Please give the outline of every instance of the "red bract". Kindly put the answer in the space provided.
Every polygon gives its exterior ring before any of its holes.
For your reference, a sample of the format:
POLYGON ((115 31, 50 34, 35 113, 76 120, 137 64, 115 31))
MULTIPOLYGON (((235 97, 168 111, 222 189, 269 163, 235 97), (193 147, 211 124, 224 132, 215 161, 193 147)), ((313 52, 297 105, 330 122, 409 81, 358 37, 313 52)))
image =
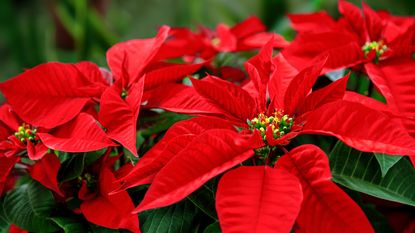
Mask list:
POLYGON ((22 122, 14 113, 10 106, 6 104, 2 106, 0 111, 2 116, 2 121, 5 129, 9 134, 8 138, 3 138, 0 144, 0 150, 4 156, 10 157, 15 156, 20 152, 26 150, 30 159, 35 160, 41 159, 47 152, 48 148, 61 151, 70 152, 82 152, 98 150, 106 147, 115 145, 112 141, 107 138, 104 132, 99 126, 93 117, 85 113, 80 114, 72 120, 64 124, 53 129, 47 129, 22 122))
POLYGON ((151 89, 165 83, 180 81, 184 76, 194 73, 205 63, 193 64, 176 64, 160 62, 156 57, 160 52, 160 48, 167 38, 170 28, 164 25, 155 38, 131 40, 117 44, 108 50, 107 55, 108 64, 113 74, 114 84, 105 90, 101 98, 99 118, 101 123, 106 129, 108 136, 118 142, 137 157, 136 136, 137 121, 144 91, 151 89))
POLYGON ((130 197, 126 191, 124 191, 111 195, 108 194, 118 186, 115 183, 115 178, 112 167, 114 163, 119 157, 119 155, 111 158, 109 156, 112 150, 108 150, 102 157, 98 163, 93 165, 94 166, 82 175, 82 185, 78 196, 83 201, 80 207, 82 213, 88 221, 98 225, 113 229, 127 229, 133 232, 140 232, 138 216, 131 213, 134 209, 134 205, 130 197))
POLYGON ((380 62, 394 58, 405 57, 410 57, 415 48, 415 35, 414 33, 415 21, 412 17, 403 18, 399 18, 386 15, 382 12, 375 12, 363 2, 363 10, 360 9, 348 2, 341 0, 339 3, 339 10, 342 16, 337 22, 324 12, 320 13, 297 15, 289 15, 295 29, 300 33, 291 44, 282 52, 289 62, 298 68, 303 68, 307 62, 322 54, 330 54, 329 58, 325 66, 325 70, 329 70, 350 67, 359 64, 375 62, 380 62))
POLYGON ((344 233, 348 232, 365 233, 375 232, 365 215, 358 205, 344 192, 331 181, 331 176, 330 169, 327 157, 324 152, 317 147, 312 145, 303 145, 296 148, 280 158, 277 162, 276 169, 284 169, 297 177, 301 184, 304 198, 301 206, 301 210, 296 221, 296 232, 335 232, 344 233))
POLYGON ((264 233, 268 232, 279 233, 289 233, 299 212, 303 196, 300 183, 295 176, 281 169, 275 169, 265 166, 257 166, 255 167, 240 167, 234 170, 228 172, 221 178, 216 195, 216 208, 218 212, 221 228, 223 232, 239 232, 264 233))
POLYGON ((303 145, 282 156, 277 162, 275 168, 265 167, 241 167, 231 171, 224 175, 219 184, 216 196, 216 204, 221 227, 224 232, 289 232, 296 221, 294 228, 296 232, 354 232, 369 233, 374 231, 363 212, 353 200, 332 182, 328 160, 324 152, 314 145, 303 145))
POLYGON ((170 34, 172 38, 163 45, 160 57, 167 58, 177 57, 186 55, 193 58, 198 57, 205 59, 210 59, 220 52, 236 52, 261 48, 273 37, 273 46, 276 48, 282 48, 288 45, 288 42, 280 35, 266 31, 265 25, 256 17, 253 16, 240 23, 232 27, 223 24, 219 24, 214 31, 201 27, 199 32, 195 33, 183 28, 172 29, 170 34))
MULTIPOLYGON (((296 15, 290 15, 294 27, 299 33, 294 42, 282 52, 292 65, 298 68, 303 67, 306 62, 321 54, 330 54, 329 58, 324 70, 328 71, 341 68, 354 67, 358 65, 363 65, 366 72, 371 80, 386 99, 388 104, 397 111, 406 116, 414 116, 415 110, 411 103, 415 89, 411 83, 415 82, 415 61, 412 56, 415 49, 415 19, 411 17, 395 17, 383 12, 375 12, 363 2, 363 10, 345 1, 339 1, 339 9, 343 16, 337 22, 324 13, 296 15)), ((402 119, 405 125, 413 135, 415 126, 414 119, 402 119)))
MULTIPOLYGON (((400 119, 377 111, 358 103, 343 100, 347 80, 347 76, 321 89, 311 92, 312 87, 319 76, 325 63, 325 59, 321 59, 312 66, 301 71, 294 77, 284 77, 279 74, 279 69, 282 59, 275 59, 276 67, 269 62, 260 62, 255 66, 253 61, 246 63, 252 83, 244 89, 226 81, 210 76, 201 80, 192 80, 194 87, 186 87, 172 86, 171 90, 181 90, 173 94, 163 88, 155 92, 149 102, 167 110, 200 115, 210 115, 224 117, 232 124, 247 130, 260 130, 265 144, 272 146, 288 144, 290 139, 301 133, 321 134, 335 136, 349 145, 362 151, 375 152, 399 155, 414 155, 415 143, 400 123, 400 119), (269 93, 270 104, 266 107, 267 99, 267 93, 269 93), (272 71, 271 78, 268 71, 272 71)), ((264 51, 257 56, 256 60, 271 61, 270 54, 264 51)), ((294 72, 282 64, 282 71, 290 75, 294 72)), ((272 48, 268 46, 264 50, 272 48)))
MULTIPOLYGON (((270 43, 245 65, 252 81, 243 88, 210 75, 202 80, 192 80, 193 87, 176 85, 171 85, 154 90, 148 102, 168 110, 193 114, 201 117, 181 122, 170 128, 163 139, 136 165, 140 168, 120 179, 125 182, 121 189, 152 182, 141 204, 136 208, 138 212, 171 204, 183 199, 209 179, 239 164, 254 155, 268 164, 271 151, 288 144, 292 138, 301 133, 315 133, 335 136, 351 146, 366 151, 394 154, 413 154, 415 150, 415 143, 394 115, 381 112, 357 103, 344 100, 347 77, 341 79, 313 92, 312 88, 325 64, 326 58, 322 58, 312 66, 298 72, 291 67, 280 57, 271 60, 272 47, 270 43)), ((320 218, 326 218, 345 207, 344 215, 352 215, 344 220, 341 213, 321 226, 315 219, 304 217, 311 214, 299 214, 297 222, 301 231, 321 232, 326 230, 333 231, 335 223, 346 224, 350 220, 356 222, 344 228, 344 232, 349 232, 353 229, 359 232, 373 232, 372 228, 359 207, 344 193, 330 181, 331 176, 326 158, 322 160, 323 152, 312 146, 303 146, 278 160, 277 167, 282 166, 293 175, 278 171, 269 171, 263 168, 239 168, 224 175, 224 181, 219 185, 217 206, 223 230, 227 232, 237 232, 243 229, 247 232, 267 232, 274 228, 279 232, 287 232, 297 215, 302 196, 297 185, 301 183, 305 200, 304 205, 311 205, 303 211, 311 211, 316 206, 318 212, 313 214, 320 218), (309 170, 298 172, 292 170, 289 166, 298 167, 283 161, 290 157, 297 157, 309 155, 309 159, 299 158, 299 164, 294 164, 309 170), (254 190, 245 190, 239 185, 233 188, 231 186, 239 177, 254 190), (271 204, 269 196, 278 193, 285 202, 276 201, 271 204), (277 211, 278 206, 283 209, 279 218, 270 215, 270 211, 277 211), (262 221, 280 223, 282 217, 284 224, 265 226, 261 225, 262 221), (331 214, 326 214, 322 207, 341 204, 329 210, 331 214), (274 187, 268 187, 269 177, 273 177, 274 187), (264 193, 255 195, 254 189, 264 193), (244 221, 254 217, 253 222, 244 221), (262 202, 266 202, 268 207, 263 207, 262 202), (305 172, 307 176, 302 176, 300 172, 305 172)))
POLYGON ((0 84, 0 89, 13 109, 22 120, 27 123, 39 127, 50 129, 67 122, 73 119, 81 112, 85 105, 95 97, 99 98, 106 85, 105 81, 102 77, 97 66, 91 63, 86 62, 75 64, 67 64, 52 62, 37 66, 24 72, 16 77, 6 81, 0 84))

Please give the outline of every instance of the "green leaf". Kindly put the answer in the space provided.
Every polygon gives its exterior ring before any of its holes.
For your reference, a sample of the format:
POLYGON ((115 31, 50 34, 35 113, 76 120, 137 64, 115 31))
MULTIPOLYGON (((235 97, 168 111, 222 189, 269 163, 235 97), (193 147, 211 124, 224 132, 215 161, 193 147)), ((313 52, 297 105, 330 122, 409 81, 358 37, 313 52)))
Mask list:
POLYGON ((187 197, 187 199, 191 201, 196 207, 211 218, 217 221, 218 219, 215 207, 215 198, 214 185, 213 187, 214 180, 212 180, 202 186, 187 197))
POLYGON ((154 232, 161 233, 190 232, 194 228, 193 224, 195 220, 197 220, 196 216, 198 212, 194 205, 188 201, 185 200, 174 205, 158 209, 146 211, 140 214, 140 219, 141 229, 143 233, 150 233, 154 232))
POLYGON ((209 226, 205 228, 206 229, 202 232, 205 233, 221 233, 221 231, 219 223, 220 222, 216 222, 209 225, 209 226))
POLYGON ((383 199, 397 202, 413 206, 415 206, 415 176, 415 170, 407 159, 402 159, 397 162, 395 166, 391 167, 386 175, 382 178, 382 173, 375 156, 371 153, 364 153, 351 148, 340 142, 338 142, 333 150, 330 154, 330 164, 333 176, 333 180, 337 183, 354 190, 383 199))
POLYGON ((6 195, 3 205, 5 214, 11 223, 15 224, 20 228, 33 232, 53 232, 59 229, 55 223, 48 219, 52 211, 55 207, 55 203, 52 192, 47 189, 35 181, 32 181, 27 184, 25 184, 12 191, 6 195))
POLYGON ((69 217, 54 217, 50 219, 55 223, 60 227, 61 227, 64 232, 79 233, 88 232, 88 226, 87 226, 81 221, 83 220, 76 217, 71 218, 69 217))
POLYGON ((144 124, 145 123, 152 123, 152 125, 144 130, 141 131, 141 136, 146 137, 150 136, 154 134, 157 134, 166 130, 170 127, 175 123, 179 121, 189 119, 190 117, 191 116, 180 114, 178 114, 170 112, 163 112, 156 116, 146 117, 144 117, 140 118, 140 125, 144 124))
MULTIPOLYGON (((7 217, 4 212, 4 208, 0 208, 0 233, 8 233, 9 231, 10 221, 7 217)), ((4 200, 1 200, 0 203, 0 207, 4 206, 3 205, 4 200)))
POLYGON ((120 231, 112 229, 110 229, 106 228, 91 224, 90 226, 92 230, 93 233, 116 233, 120 232, 120 231))
POLYGON ((390 168, 394 166, 399 160, 403 158, 402 156, 393 156, 385 154, 375 153, 375 157, 378 162, 382 173, 382 177, 384 177, 386 175, 390 168))
POLYGON ((82 174, 85 164, 85 155, 83 154, 73 154, 72 157, 71 157, 64 162, 62 164, 60 169, 58 173, 58 180, 59 182, 63 182, 71 180, 76 178, 82 174))

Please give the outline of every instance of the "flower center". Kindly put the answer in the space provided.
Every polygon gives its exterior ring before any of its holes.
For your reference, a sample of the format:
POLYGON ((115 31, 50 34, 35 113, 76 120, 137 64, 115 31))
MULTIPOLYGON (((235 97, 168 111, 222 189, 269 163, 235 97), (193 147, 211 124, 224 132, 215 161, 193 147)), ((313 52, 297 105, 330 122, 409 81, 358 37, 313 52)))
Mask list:
POLYGON ((124 89, 123 89, 120 96, 121 96, 121 98, 125 100, 128 94, 126 90, 124 89))
POLYGON ((26 140, 30 140, 31 142, 36 143, 38 140, 38 138, 36 134, 37 129, 32 127, 28 124, 23 123, 19 128, 18 126, 18 130, 14 135, 22 142, 26 142, 26 140))
POLYGON ((216 37, 211 40, 211 44, 215 47, 219 46, 219 45, 221 41, 218 37, 216 37))
POLYGON ((362 50, 364 53, 365 57, 366 57, 370 54, 368 53, 374 52, 376 56, 376 60, 379 60, 380 56, 388 49, 387 45, 381 40, 382 41, 375 41, 367 42, 362 46, 362 50))
POLYGON ((271 116, 267 116, 263 113, 261 113, 256 117, 251 120, 247 120, 251 130, 259 130, 265 143, 267 141, 266 134, 267 130, 272 130, 273 136, 274 139, 278 139, 288 133, 291 129, 293 125, 293 118, 286 114, 285 115, 283 110, 276 110, 271 116))

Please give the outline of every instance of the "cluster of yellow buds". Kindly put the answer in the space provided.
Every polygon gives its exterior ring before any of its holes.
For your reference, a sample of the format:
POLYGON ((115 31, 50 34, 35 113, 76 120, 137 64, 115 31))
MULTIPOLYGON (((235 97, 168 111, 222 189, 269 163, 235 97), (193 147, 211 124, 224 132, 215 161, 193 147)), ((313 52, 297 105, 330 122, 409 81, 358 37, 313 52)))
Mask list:
POLYGON ((380 57, 388 48, 384 43, 383 41, 373 41, 369 42, 366 42, 362 47, 362 49, 366 57, 368 56, 368 55, 371 51, 375 51, 376 55, 376 59, 377 61, 380 57))
POLYGON ((276 110, 271 116, 267 116, 263 113, 261 113, 256 117, 251 120, 248 120, 248 126, 249 124, 251 130, 255 129, 259 130, 262 136, 264 141, 266 141, 266 133, 269 127, 270 128, 271 128, 273 133, 273 137, 276 139, 281 137, 286 134, 291 130, 293 123, 293 118, 290 117, 281 110, 276 110))
POLYGON ((22 142, 26 142, 26 139, 30 140, 32 142, 37 142, 38 140, 38 138, 36 134, 36 129, 31 127, 29 124, 27 124, 23 123, 22 125, 18 127, 18 131, 13 134, 22 142))
POLYGON ((84 174, 78 177, 78 183, 81 184, 83 180, 85 180, 86 184, 88 188, 94 188, 97 182, 97 180, 96 176, 93 175, 89 173, 84 173, 84 174))

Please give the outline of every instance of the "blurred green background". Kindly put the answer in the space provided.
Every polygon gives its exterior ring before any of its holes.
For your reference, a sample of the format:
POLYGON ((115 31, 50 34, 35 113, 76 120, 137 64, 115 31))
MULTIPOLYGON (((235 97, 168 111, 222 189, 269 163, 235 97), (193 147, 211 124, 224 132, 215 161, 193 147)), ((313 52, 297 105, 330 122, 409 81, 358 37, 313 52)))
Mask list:
MULTIPOLYGON (((105 51, 112 45, 117 42, 133 38, 154 36, 158 27, 164 24, 175 26, 183 26, 195 28, 200 24, 213 27, 220 22, 232 25, 251 15, 258 15, 270 29, 284 35, 289 39, 295 34, 290 30, 288 20, 283 16, 287 13, 300 12, 308 12, 325 10, 334 16, 338 15, 337 8, 337 0, 88 0, 0 0, 0 80, 4 80, 14 76, 24 69, 49 61, 76 62, 82 60, 89 60, 105 66, 105 51)), ((415 0, 367 0, 366 2, 375 9, 385 9, 397 15, 415 15, 415 0)), ((354 3, 361 5, 360 0, 355 0, 354 3)))

